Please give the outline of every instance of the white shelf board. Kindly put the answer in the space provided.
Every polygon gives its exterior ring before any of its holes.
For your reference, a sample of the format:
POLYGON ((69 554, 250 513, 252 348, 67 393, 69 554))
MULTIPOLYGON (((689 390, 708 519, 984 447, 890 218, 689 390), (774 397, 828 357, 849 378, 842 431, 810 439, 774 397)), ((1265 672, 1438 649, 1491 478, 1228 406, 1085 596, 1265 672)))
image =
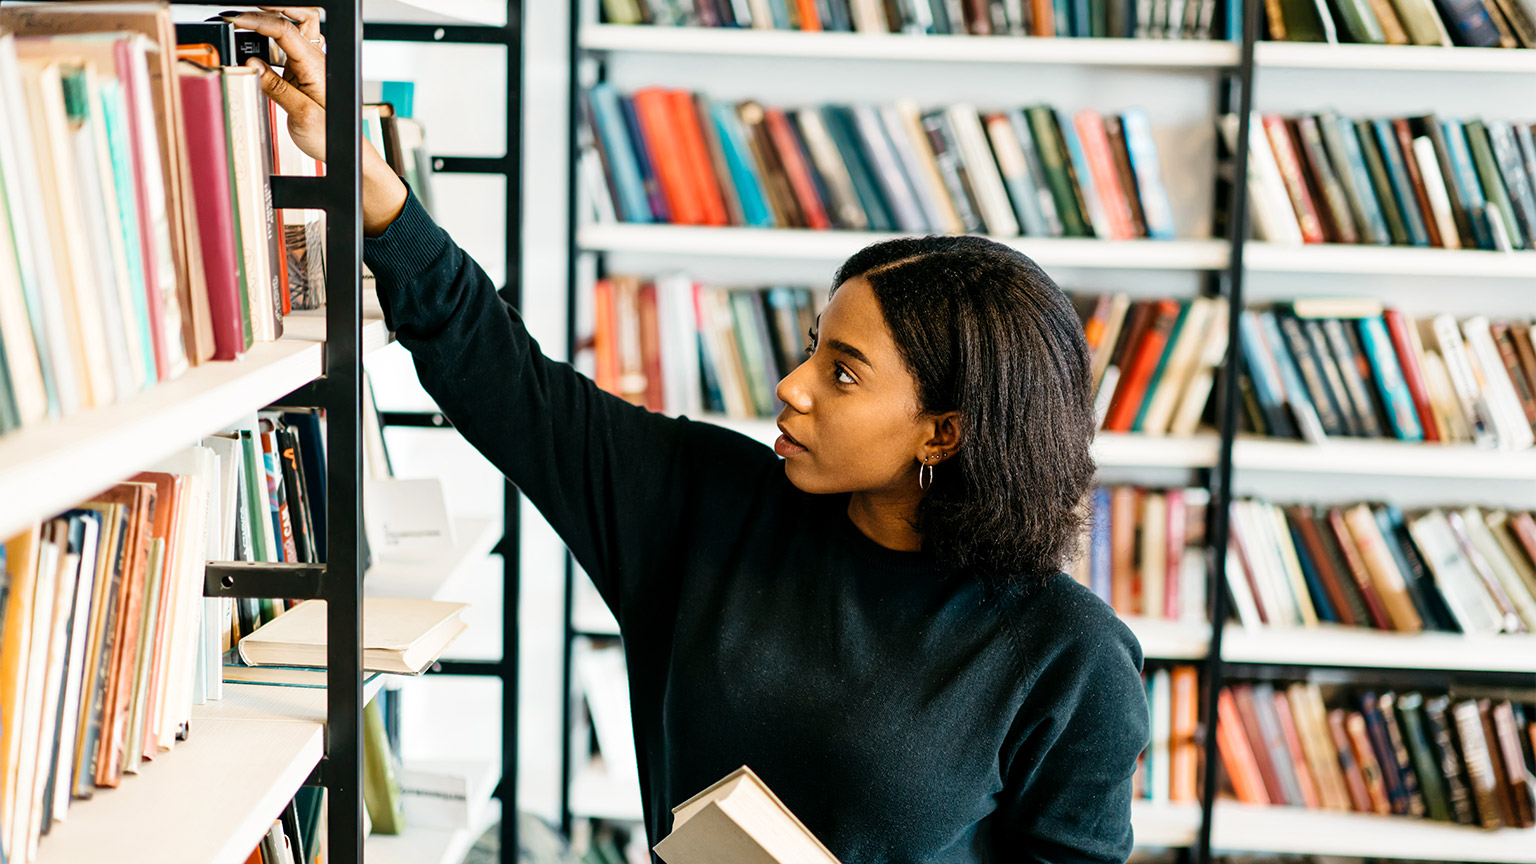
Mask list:
MULTIPOLYGON (((193 723, 199 724, 205 721, 285 721, 323 724, 327 718, 326 688, 296 687, 269 685, 224 683, 222 699, 209 701, 193 708, 193 723)), ((363 692, 364 705, 376 696, 389 676, 379 674, 364 683, 363 692)))
POLYGON ((755 29, 596 24, 581 28, 579 46, 589 52, 688 55, 716 57, 767 57, 793 59, 884 60, 937 63, 1057 65, 1213 69, 1237 65, 1238 45, 1222 41, 1133 39, 989 38, 960 35, 918 35, 788 31, 755 29))
POLYGON ((461 763, 413 763, 410 767, 429 769, 440 766, 467 769, 471 780, 468 825, 453 828, 413 823, 409 797, 405 800, 406 831, 398 835, 370 834, 365 841, 365 859, 371 864, 459 864, 471 846, 500 819, 500 803, 491 799, 499 772, 499 764, 487 761, 471 766, 461 763))
POLYGON ((363 0, 362 9, 364 22, 449 25, 477 25, 504 26, 506 22, 506 4, 490 0, 363 0))
POLYGON ((90 800, 72 802, 65 820, 40 841, 38 864, 73 864, 111 861, 115 864, 162 864, 166 862, 196 862, 200 864, 243 864, 322 756, 322 728, 318 723, 207 719, 194 722, 188 739, 144 766, 140 774, 126 776, 119 788, 98 790, 90 800))
POLYGON ((1196 842, 1202 814, 1198 805, 1188 804, 1156 803, 1144 800, 1132 800, 1132 822, 1135 846, 1141 848, 1151 847, 1158 848, 1193 846, 1196 842))
MULTIPOLYGON (((33 521, 56 514, 310 382, 323 373, 324 313, 300 313, 284 318, 285 336, 276 342, 258 344, 236 362, 208 362, 121 403, 80 412, 56 421, 35 424, 0 438, 0 537, 9 537, 33 521)), ((388 339, 381 317, 364 321, 363 348, 365 353, 385 345, 388 339)))
MULTIPOLYGON (((1453 250, 1429 247, 1321 244, 1287 245, 1249 241, 1244 250, 1244 268, 1254 272, 1272 272, 1430 276, 1531 279, 1536 276, 1536 251, 1501 252, 1481 250, 1453 250)), ((1529 49, 1488 49, 1520 54, 1529 49)))
POLYGON ((1137 616, 1122 616, 1121 620, 1132 630, 1141 645, 1144 657, 1169 660, 1203 660, 1209 652, 1210 625, 1203 621, 1185 621, 1154 619, 1137 616))
POLYGON ((1496 831, 1408 817, 1314 810, 1284 806, 1256 807, 1229 801, 1218 801, 1213 818, 1212 847, 1220 850, 1423 860, 1495 862, 1536 862, 1536 830, 1505 829, 1496 831))
POLYGON ((1536 73, 1536 51, 1516 49, 1311 43, 1263 41, 1255 45, 1255 64, 1266 69, 1328 69, 1451 72, 1536 73))
POLYGON ((639 822, 643 820, 643 807, 638 778, 610 778, 600 760, 595 760, 577 769, 572 781, 570 800, 571 813, 578 818, 639 822))
POLYGON ((448 554, 428 561, 412 561, 392 560, 386 554, 375 558, 373 567, 366 572, 363 585, 364 595, 370 597, 437 599, 444 595, 466 568, 490 555, 501 536, 501 524, 496 520, 477 518, 454 520, 454 546, 448 554))
POLYGON ((1310 444, 1302 441, 1240 437, 1234 444, 1233 461, 1239 470, 1303 473, 1497 480, 1536 480, 1536 450, 1506 451, 1477 448, 1469 444, 1426 444, 1383 439, 1331 439, 1322 444, 1310 444))
MULTIPOLYGON (((840 262, 867 245, 908 235, 874 232, 795 229, 774 229, 622 223, 592 223, 578 230, 578 245, 585 251, 646 253, 660 255, 745 258, 750 259, 840 262)), ((1107 241, 1083 238, 994 237, 990 238, 1022 251, 1042 267, 1149 270, 1214 270, 1226 267, 1229 247, 1225 240, 1209 239, 1107 241)))
POLYGON ((1346 665, 1362 667, 1536 673, 1536 634, 1477 636, 1438 632, 1402 633, 1338 626, 1242 629, 1234 624, 1224 630, 1222 652, 1224 661, 1305 665, 1346 665))

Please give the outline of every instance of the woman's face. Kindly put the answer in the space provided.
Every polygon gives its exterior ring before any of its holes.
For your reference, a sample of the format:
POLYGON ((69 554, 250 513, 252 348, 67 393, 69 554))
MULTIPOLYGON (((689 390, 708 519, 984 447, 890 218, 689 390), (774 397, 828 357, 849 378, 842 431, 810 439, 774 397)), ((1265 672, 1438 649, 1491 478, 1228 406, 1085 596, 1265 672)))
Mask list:
POLYGON ((935 435, 934 421, 920 415, 917 383, 900 354, 871 286, 860 276, 839 286, 820 318, 811 356, 778 384, 777 395, 785 404, 778 423, 782 434, 774 448, 785 460, 788 479, 799 489, 814 494, 916 490, 916 471, 926 443, 935 435))

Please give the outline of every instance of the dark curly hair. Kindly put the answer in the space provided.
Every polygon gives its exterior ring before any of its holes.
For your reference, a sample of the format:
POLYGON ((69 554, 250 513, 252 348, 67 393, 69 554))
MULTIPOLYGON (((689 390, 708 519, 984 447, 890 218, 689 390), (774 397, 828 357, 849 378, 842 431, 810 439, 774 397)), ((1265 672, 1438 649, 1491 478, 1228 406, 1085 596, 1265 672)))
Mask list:
POLYGON ((917 382, 920 407, 924 413, 959 412, 962 439, 960 451, 940 466, 917 516, 925 544, 945 566, 978 574, 992 590, 1025 586, 1063 567, 1073 552, 1086 514, 1082 505, 1096 470, 1090 449, 1096 427, 1089 385, 1089 356, 1082 325, 1067 296, 1040 267, 1019 251, 976 236, 929 236, 891 240, 867 246, 839 268, 832 289, 860 276, 870 284, 901 353, 917 382))

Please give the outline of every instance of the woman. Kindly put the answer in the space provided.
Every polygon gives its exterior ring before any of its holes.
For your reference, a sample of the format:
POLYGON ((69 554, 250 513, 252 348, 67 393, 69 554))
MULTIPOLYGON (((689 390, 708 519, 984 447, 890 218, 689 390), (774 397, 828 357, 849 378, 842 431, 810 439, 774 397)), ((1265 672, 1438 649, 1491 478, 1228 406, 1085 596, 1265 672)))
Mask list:
MULTIPOLYGON (((1057 286, 1027 258, 1004 246, 971 236, 908 239, 870 246, 842 265, 803 364, 777 385, 782 433, 773 451, 718 426, 655 415, 599 390, 567 365, 547 359, 483 273, 430 219, 377 153, 364 146, 364 248, 389 325, 413 356, 422 382, 462 433, 522 490, 557 530, 613 609, 625 641, 648 836, 653 845, 670 831, 670 809, 742 764, 750 765, 844 864, 903 862, 1123 861, 1131 848, 1130 781, 1148 730, 1139 645, 1107 606, 1059 570, 1074 545, 1093 471, 1086 349, 1079 321, 1057 286)), ((263 87, 287 111, 297 144, 323 159, 324 72, 314 12, 283 9, 297 24, 271 13, 239 15, 234 22, 276 38, 290 57, 285 79, 264 69, 263 87)))

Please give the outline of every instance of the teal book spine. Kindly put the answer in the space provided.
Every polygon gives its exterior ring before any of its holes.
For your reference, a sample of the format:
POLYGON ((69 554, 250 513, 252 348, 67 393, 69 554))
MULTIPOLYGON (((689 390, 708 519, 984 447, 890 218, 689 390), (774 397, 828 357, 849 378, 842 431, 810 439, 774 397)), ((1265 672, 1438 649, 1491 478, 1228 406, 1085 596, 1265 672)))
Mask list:
POLYGON ((1399 440, 1417 442, 1423 440, 1423 430, 1418 418, 1388 333, 1381 318, 1375 316, 1359 320, 1360 338, 1368 354, 1378 391, 1387 410, 1387 418, 1399 440))

